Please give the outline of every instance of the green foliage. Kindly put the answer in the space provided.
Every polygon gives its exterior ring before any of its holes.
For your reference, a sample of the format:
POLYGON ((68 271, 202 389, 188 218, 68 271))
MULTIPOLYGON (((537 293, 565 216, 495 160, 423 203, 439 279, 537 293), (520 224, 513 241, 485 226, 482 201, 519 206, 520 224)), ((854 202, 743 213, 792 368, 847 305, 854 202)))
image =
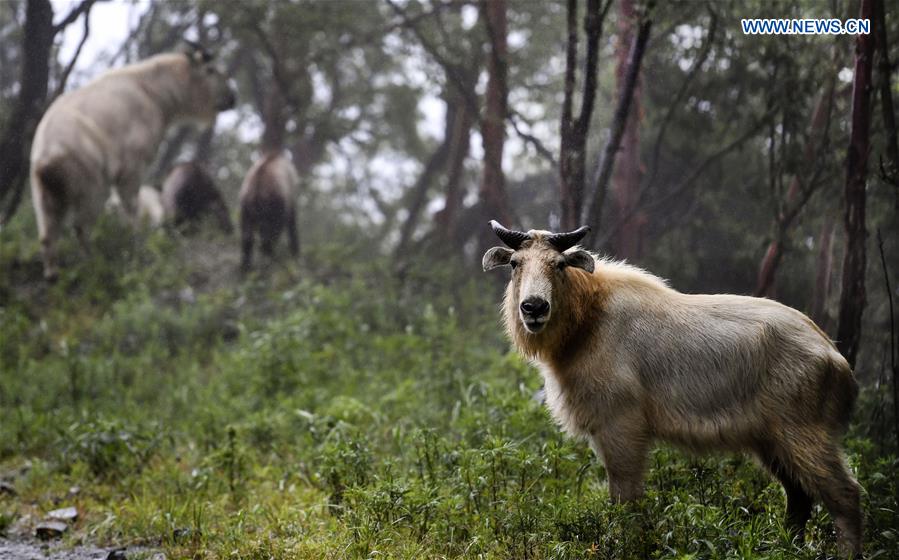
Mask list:
MULTIPOLYGON (((354 246, 315 248, 306 257, 317 269, 280 268, 240 283, 219 282, 222 261, 170 262, 174 255, 203 246, 208 240, 159 240, 151 234, 145 251, 130 253, 138 239, 112 241, 36 299, 9 279, 0 289, 11 296, 3 308, 0 384, 0 458, 11 468, 29 458, 34 466, 17 484, 22 500, 0 497, 5 525, 22 515, 27 500, 50 501, 74 484, 82 487, 83 530, 104 542, 134 541, 160 544, 171 557, 226 556, 279 558, 366 557, 663 558, 816 558, 836 552, 828 515, 819 509, 810 525, 807 543, 791 543, 782 525, 783 492, 747 459, 732 456, 691 458, 664 446, 651 455, 646 498, 634 505, 611 506, 602 469, 586 445, 564 438, 532 395, 541 382, 535 371, 506 348, 495 309, 500 294, 448 263, 412 262, 404 283, 376 261, 347 258, 354 246), (89 269, 109 274, 109 291, 80 279, 89 269), (347 266, 347 275, 332 276, 334 257, 347 266)), ((866 489, 867 552, 887 557, 897 555, 895 459, 861 433, 850 441, 851 461, 866 489)))
POLYGON ((74 464, 83 463, 94 476, 110 479, 138 473, 157 452, 164 439, 164 432, 157 426, 140 429, 124 424, 119 419, 99 419, 73 423, 63 432, 54 446, 58 454, 59 469, 64 472, 71 470, 74 464))

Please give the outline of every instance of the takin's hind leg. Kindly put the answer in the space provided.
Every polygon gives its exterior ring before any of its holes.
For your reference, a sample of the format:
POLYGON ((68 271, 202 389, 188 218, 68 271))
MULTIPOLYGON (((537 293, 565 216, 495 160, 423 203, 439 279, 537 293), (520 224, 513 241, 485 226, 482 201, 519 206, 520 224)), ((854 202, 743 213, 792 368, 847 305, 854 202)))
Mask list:
POLYGON ((842 552, 851 558, 860 558, 862 553, 862 515, 860 503, 860 486, 850 473, 840 449, 836 447, 830 451, 825 451, 825 455, 829 460, 826 467, 828 474, 827 479, 818 490, 825 505, 833 519, 842 552))
POLYGON ((34 177, 32 183, 32 197, 35 210, 44 271, 44 279, 49 282, 55 281, 59 274, 56 245, 61 232, 66 210, 64 196, 51 193, 41 186, 36 184, 34 177))
POLYGON ((251 267, 254 241, 254 233, 248 224, 242 224, 241 229, 241 272, 249 272, 251 267))
POLYGON ((810 492, 821 499, 832 517, 842 555, 851 558, 860 558, 862 551, 862 515, 860 501, 861 487, 850 473, 839 445, 833 441, 832 436, 823 429, 817 429, 812 433, 808 433, 794 446, 791 460, 796 470, 795 475, 810 492))
POLYGON ((787 503, 786 508, 785 525, 792 535, 802 541, 804 537, 806 525, 811 516, 813 503, 813 498, 802 486, 795 476, 793 468, 766 447, 758 451, 759 459, 770 472, 774 475, 784 488, 787 503))
POLYGON ((296 208, 294 207, 287 212, 287 233, 290 252, 293 257, 297 257, 299 254, 299 239, 296 212, 296 208))
POLYGON ((100 210, 96 205, 88 204, 83 204, 78 210, 75 215, 74 226, 75 233, 82 251, 85 256, 90 256, 92 252, 90 241, 90 235, 94 228, 100 216, 100 210))

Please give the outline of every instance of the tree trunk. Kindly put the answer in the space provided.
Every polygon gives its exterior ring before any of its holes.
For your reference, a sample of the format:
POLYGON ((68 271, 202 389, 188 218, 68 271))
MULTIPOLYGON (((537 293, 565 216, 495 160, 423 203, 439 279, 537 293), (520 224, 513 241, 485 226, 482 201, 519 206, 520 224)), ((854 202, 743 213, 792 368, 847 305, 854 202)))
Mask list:
MULTIPOLYGON (((485 23, 488 31, 490 54, 488 58, 488 79, 485 97, 485 113, 481 125, 481 131, 484 153, 484 166, 480 194, 485 217, 495 219, 506 224, 512 224, 512 214, 506 192, 502 167, 507 109, 507 11, 506 0, 482 0, 481 6, 485 23)), ((492 236, 485 223, 482 236, 483 245, 487 245, 492 236)))
MULTIPOLYGON (((865 282, 866 256, 865 191, 867 175, 867 162, 869 147, 871 75, 874 46, 872 35, 861 34, 856 37, 856 59, 853 86, 850 143, 848 151, 845 190, 844 226, 846 231, 846 247, 843 267, 837 338, 838 348, 854 368, 860 340, 862 314, 866 303, 865 282)), ((870 20, 872 16, 872 0, 861 0, 861 18, 870 20)))
POLYGON ((886 162, 881 164, 883 179, 894 186, 894 206, 899 213, 899 139, 892 97, 891 77, 892 69, 889 53, 889 46, 886 27, 885 9, 883 0, 874 0, 872 8, 873 12, 873 18, 872 23, 876 41, 876 47, 879 51, 878 75, 882 114, 886 144, 886 162))
POLYGON ((190 125, 185 124, 179 126, 173 134, 168 135, 168 140, 166 141, 160 154, 157 158, 151 175, 153 183, 161 184, 164 180, 172 166, 174 162, 178 157, 191 132, 190 125))
POLYGON ((587 39, 587 58, 585 68, 581 110, 577 119, 573 115, 573 101, 576 78, 577 50, 578 35, 576 23, 577 7, 577 0, 567 0, 568 43, 566 53, 566 67, 563 109, 560 127, 560 157, 559 166, 560 180, 561 226, 563 230, 572 230, 578 228, 583 208, 585 187, 586 147, 595 98, 598 60, 598 46, 606 11, 601 11, 600 0, 588 0, 584 21, 584 28, 587 39))
POLYGON ((205 167, 209 164, 213 149, 214 134, 216 125, 215 121, 214 121, 202 131, 197 139, 193 159, 205 167))
MULTIPOLYGON (((621 149, 611 182, 613 196, 617 215, 630 217, 623 221, 613 241, 616 255, 621 258, 632 260, 638 259, 641 251, 641 238, 645 217, 637 208, 639 192, 642 177, 639 140, 639 124, 641 113, 641 87, 638 75, 632 85, 630 115, 627 119, 621 140, 621 149)), ((616 74, 619 91, 624 91, 628 81, 629 49, 638 22, 633 0, 622 0, 620 4, 619 33, 616 74)))
POLYGON ((24 26, 20 91, 8 125, 0 138, 0 152, 2 159, 0 166, 0 202, 3 206, 3 214, 0 223, 5 223, 17 208, 22 196, 28 169, 28 156, 34 131, 43 112, 48 89, 51 51, 55 34, 53 23, 53 10, 49 0, 28 0, 26 8, 26 18, 24 26))
POLYGON ((276 83, 270 83, 265 99, 262 114, 264 126, 261 142, 261 148, 264 153, 283 150, 285 143, 286 104, 283 96, 280 92, 276 83))
POLYGON ((410 197, 407 207, 408 215, 401 228, 399 241, 396 250, 396 257, 401 260, 408 251, 421 214, 426 204, 428 191, 436 178, 445 166, 450 149, 453 124, 458 109, 448 102, 444 130, 444 138, 441 143, 432 154, 426 163, 424 168, 409 193, 410 197))
POLYGON ((794 174, 787 191, 786 199, 781 205, 774 227, 774 237, 770 243, 761 262, 755 293, 757 297, 765 296, 773 297, 777 270, 782 260, 785 245, 790 228, 817 185, 818 176, 821 167, 818 163, 818 156, 826 143, 836 85, 833 75, 815 106, 809 127, 808 142, 804 148, 802 170, 799 172, 807 175, 804 189, 799 174, 794 174))
POLYGON ((607 188, 613 171, 616 158, 627 122, 633 96, 633 90, 636 85, 643 57, 650 35, 652 24, 649 14, 653 4, 649 2, 637 33, 632 42, 629 52, 626 79, 620 93, 611 128, 609 140, 605 148, 593 179, 589 206, 585 216, 585 222, 593 228, 587 239, 587 246, 593 246, 599 238, 600 225, 607 188))
POLYGON ((440 237, 449 244, 456 239, 458 216, 462 208, 465 193, 462 184, 462 178, 464 171, 464 164, 470 150, 471 129, 474 125, 475 117, 463 100, 459 99, 452 124, 448 158, 449 169, 447 174, 445 202, 444 206, 435 216, 436 227, 440 237))
POLYGON ((812 302, 809 315, 822 330, 829 333, 829 318, 826 313, 826 304, 830 292, 833 263, 833 247, 834 224, 832 220, 825 219, 818 237, 818 253, 816 261, 816 276, 812 302))

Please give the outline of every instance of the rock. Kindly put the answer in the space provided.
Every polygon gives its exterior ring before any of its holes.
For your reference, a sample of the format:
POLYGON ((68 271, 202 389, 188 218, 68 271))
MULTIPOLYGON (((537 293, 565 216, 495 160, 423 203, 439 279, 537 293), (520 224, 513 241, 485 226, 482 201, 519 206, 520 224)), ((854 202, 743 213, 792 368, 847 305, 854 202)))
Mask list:
POLYGON ((0 482, 0 494, 4 494, 14 496, 18 495, 15 489, 11 484, 5 482, 0 482))
POLYGON ((58 538, 62 536, 67 531, 68 527, 65 523, 57 521, 44 521, 35 526, 35 536, 42 540, 48 540, 58 538))
POLYGON ((78 517, 78 510, 74 507, 67 507, 51 511, 47 515, 48 519, 67 522, 74 522, 78 517))
POLYGON ((178 296, 181 303, 190 304, 194 304, 196 301, 196 297, 193 288, 188 286, 179 291, 178 296))
POLYGON ((109 551, 106 556, 104 560, 127 560, 126 548, 118 548, 109 551))
POLYGON ((80 486, 75 485, 75 486, 70 487, 69 491, 68 492, 70 496, 74 496, 80 493, 81 489, 80 486))
POLYGON ((179 541, 196 538, 199 534, 199 533, 190 528, 177 528, 173 530, 172 536, 173 540, 177 542, 179 541))

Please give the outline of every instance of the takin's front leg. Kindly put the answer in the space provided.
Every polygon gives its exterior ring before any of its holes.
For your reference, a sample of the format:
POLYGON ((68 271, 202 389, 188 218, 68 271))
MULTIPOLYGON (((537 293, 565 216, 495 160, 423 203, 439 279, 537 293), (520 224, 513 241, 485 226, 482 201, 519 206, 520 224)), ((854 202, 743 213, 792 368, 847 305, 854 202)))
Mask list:
POLYGON ((625 414, 616 419, 613 423, 604 425, 590 436, 591 448, 603 461, 608 477, 610 498, 617 503, 634 501, 642 497, 644 492, 644 480, 646 461, 650 440, 641 418, 634 414, 625 414))

